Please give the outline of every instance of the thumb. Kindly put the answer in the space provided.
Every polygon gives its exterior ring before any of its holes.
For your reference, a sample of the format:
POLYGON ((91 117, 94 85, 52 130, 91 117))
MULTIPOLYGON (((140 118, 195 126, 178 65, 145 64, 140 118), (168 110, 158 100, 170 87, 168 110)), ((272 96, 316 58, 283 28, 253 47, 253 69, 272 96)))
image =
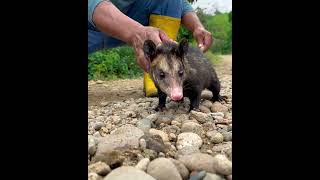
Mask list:
POLYGON ((204 51, 204 47, 205 49, 204 44, 204 39, 201 37, 197 38, 197 40, 198 46, 201 51, 204 51))

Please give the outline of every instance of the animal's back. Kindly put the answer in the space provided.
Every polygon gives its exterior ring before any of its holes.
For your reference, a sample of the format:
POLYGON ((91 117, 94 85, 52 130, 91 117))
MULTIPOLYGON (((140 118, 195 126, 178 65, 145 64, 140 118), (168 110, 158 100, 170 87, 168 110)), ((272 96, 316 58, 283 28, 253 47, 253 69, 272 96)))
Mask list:
POLYGON ((204 55, 198 48, 193 47, 189 47, 188 53, 186 54, 185 58, 187 71, 189 71, 188 76, 187 80, 186 78, 187 83, 195 83, 199 84, 202 89, 208 87, 212 81, 217 80, 217 76, 212 64, 204 55))

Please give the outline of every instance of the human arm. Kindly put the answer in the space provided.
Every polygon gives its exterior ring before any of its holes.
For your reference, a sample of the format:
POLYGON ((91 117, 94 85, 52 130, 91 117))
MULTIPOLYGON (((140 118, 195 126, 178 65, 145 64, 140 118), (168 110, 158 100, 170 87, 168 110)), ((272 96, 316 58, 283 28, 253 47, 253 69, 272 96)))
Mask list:
POLYGON ((193 36, 196 40, 198 44, 198 47, 204 52, 206 52, 212 44, 213 40, 211 33, 205 29, 198 17, 196 13, 193 10, 191 6, 187 1, 188 0, 184 0, 182 18, 182 25, 192 32, 193 36))
MULTIPOLYGON (((143 49, 142 51, 144 41, 148 39, 152 40, 155 44, 159 44, 163 41, 168 41, 169 39, 164 32, 157 28, 150 27, 146 27, 135 21, 124 14, 115 6, 109 1, 101 1, 95 4, 97 5, 92 10, 92 24, 98 29, 102 32, 110 36, 118 39, 132 46, 134 50, 136 55, 137 61, 141 68, 145 70, 145 71, 149 71, 149 62, 144 56, 143 49)), ((90 13, 88 18, 90 23, 90 13)))

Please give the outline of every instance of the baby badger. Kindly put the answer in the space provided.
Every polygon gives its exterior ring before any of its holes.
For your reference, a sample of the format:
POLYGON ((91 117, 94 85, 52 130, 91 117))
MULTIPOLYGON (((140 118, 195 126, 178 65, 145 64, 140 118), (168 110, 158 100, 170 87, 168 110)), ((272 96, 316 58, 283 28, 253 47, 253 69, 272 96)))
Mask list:
POLYGON ((158 107, 155 109, 161 111, 165 108, 166 98, 168 96, 174 101, 182 101, 184 96, 190 98, 190 107, 189 112, 194 109, 198 110, 201 97, 201 92, 206 88, 210 90, 213 94, 212 101, 223 101, 227 98, 224 96, 220 96, 220 82, 212 65, 204 56, 200 49, 188 46, 188 41, 184 39, 178 44, 171 42, 167 42, 157 47, 152 40, 145 40, 143 49, 145 56, 150 62, 150 73, 153 80, 158 91, 159 103, 158 107))

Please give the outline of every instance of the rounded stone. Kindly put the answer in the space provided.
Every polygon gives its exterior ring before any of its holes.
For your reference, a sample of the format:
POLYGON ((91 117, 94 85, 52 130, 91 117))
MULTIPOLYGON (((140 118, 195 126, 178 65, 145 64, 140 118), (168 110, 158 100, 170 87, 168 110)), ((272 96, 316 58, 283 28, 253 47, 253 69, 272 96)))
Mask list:
POLYGON ((157 180, 151 176, 143 171, 134 167, 128 166, 122 166, 120 167, 119 167, 110 172, 104 179, 105 180, 157 180))
POLYGON ((166 158, 158 158, 150 162, 147 169, 147 173, 153 177, 158 180, 167 180, 171 179, 178 180, 182 180, 182 179, 177 169, 173 163, 172 162, 172 161, 166 158))

